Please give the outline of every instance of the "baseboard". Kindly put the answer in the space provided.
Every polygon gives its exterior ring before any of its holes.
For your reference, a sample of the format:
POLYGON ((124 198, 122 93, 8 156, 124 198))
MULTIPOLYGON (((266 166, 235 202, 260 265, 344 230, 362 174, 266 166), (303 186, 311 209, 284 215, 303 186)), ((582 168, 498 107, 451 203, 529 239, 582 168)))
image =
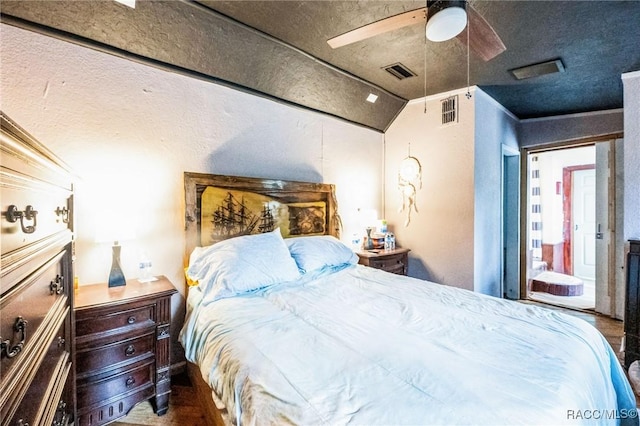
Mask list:
POLYGON ((182 374, 187 372, 187 365, 186 361, 179 361, 181 362, 173 363, 171 364, 170 369, 171 376, 182 374))

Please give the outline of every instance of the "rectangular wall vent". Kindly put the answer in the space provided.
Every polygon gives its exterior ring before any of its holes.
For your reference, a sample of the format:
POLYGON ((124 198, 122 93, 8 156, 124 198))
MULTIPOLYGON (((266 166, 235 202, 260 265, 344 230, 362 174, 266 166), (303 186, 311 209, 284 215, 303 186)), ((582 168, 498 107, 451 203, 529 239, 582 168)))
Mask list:
POLYGON ((459 96, 455 95, 442 100, 441 99, 442 119, 442 125, 447 124, 454 123, 458 122, 458 115, 457 111, 458 107, 458 97, 459 96))
POLYGON ((401 63, 396 63, 382 68, 400 80, 401 80, 415 76, 417 75, 401 63))

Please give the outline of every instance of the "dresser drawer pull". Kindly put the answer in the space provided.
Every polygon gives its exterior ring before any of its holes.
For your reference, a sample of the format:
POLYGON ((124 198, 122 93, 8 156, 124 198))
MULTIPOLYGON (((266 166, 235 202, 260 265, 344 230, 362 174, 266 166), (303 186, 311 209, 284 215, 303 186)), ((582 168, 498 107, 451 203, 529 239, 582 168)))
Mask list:
POLYGON ((131 376, 127 378, 126 383, 125 382, 127 389, 135 384, 135 379, 131 376))
POLYGON ((126 347, 125 351, 125 355, 127 356, 131 356, 135 354, 135 347, 132 345, 130 345, 126 347))
POLYGON ((55 211, 55 214, 58 216, 62 216, 62 222, 65 223, 69 223, 69 214, 70 212, 68 208, 66 207, 62 207, 64 208, 57 207, 55 211))
POLYGON ((59 336, 57 340, 57 344, 59 348, 63 347, 65 345, 66 341, 64 337, 59 336))
POLYGON ((52 295, 54 294, 59 295, 63 293, 64 291, 64 277, 59 275, 56 275, 55 282, 53 279, 50 283, 50 294, 52 295))
POLYGON ((67 411, 67 406, 66 401, 60 400, 57 408, 54 420, 52 423, 52 426, 64 426, 68 425, 69 417, 67 411))
POLYGON ((6 213, 6 217, 9 222, 14 223, 19 219, 23 233, 30 234, 35 232, 37 224, 36 219, 37 211, 35 211, 31 205, 26 206, 25 211, 19 211, 15 205, 10 205, 6 213), (33 225, 25 226, 24 221, 33 220, 33 225))
POLYGON ((16 320, 14 327, 15 333, 21 333, 21 340, 15 345, 11 345, 10 339, 4 340, 0 337, 0 344, 1 354, 6 356, 8 358, 12 358, 18 355, 21 351, 24 345, 26 338, 26 329, 27 321, 20 316, 16 320))
POLYGON ((127 323, 130 324, 134 324, 136 321, 136 317, 134 316, 129 316, 127 320, 127 323))
POLYGON ((23 419, 19 419, 19 420, 17 424, 19 426, 30 426, 29 423, 24 421, 23 419))

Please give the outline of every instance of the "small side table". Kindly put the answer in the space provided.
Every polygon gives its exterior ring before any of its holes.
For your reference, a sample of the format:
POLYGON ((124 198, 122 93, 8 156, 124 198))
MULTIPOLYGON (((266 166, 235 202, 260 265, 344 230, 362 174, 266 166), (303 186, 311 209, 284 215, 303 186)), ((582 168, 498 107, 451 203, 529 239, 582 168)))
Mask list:
POLYGON ((170 390, 170 348, 171 296, 178 291, 166 277, 159 276, 155 282, 140 283, 135 279, 127 281, 126 286, 109 288, 106 283, 82 286, 77 289, 75 301, 77 416, 76 425, 103 425, 126 415, 133 406, 142 401, 151 399, 157 415, 164 415, 168 409, 170 390))
POLYGON ((393 250, 383 250, 361 251, 356 253, 359 257, 359 264, 383 270, 389 272, 401 275, 407 275, 408 265, 408 253, 411 249, 402 248, 398 248, 393 250))

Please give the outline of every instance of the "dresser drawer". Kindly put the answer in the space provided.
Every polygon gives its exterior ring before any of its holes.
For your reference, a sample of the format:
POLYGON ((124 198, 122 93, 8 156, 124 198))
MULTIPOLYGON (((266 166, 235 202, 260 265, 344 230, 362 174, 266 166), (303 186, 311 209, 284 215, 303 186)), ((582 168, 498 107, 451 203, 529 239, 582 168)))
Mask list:
POLYGON ((67 350, 65 323, 63 323, 53 337, 42 362, 39 366, 36 374, 16 410, 10 425, 31 424, 29 425, 51 424, 61 402, 65 405, 68 404, 62 400, 63 390, 68 377, 71 364, 70 355, 67 350))
POLYGON ((141 365, 115 375, 108 376, 101 380, 79 384, 77 388, 77 400, 78 406, 84 408, 99 405, 115 397, 121 396, 130 392, 136 392, 145 387, 153 387, 154 377, 155 373, 154 362, 155 361, 151 360, 141 365))
POLYGON ((118 340, 113 343, 107 344, 98 348, 84 348, 77 345, 76 360, 76 373, 79 379, 89 374, 95 375, 102 371, 117 368, 124 365, 136 362, 145 357, 154 357, 155 348, 156 334, 155 328, 151 328, 146 330, 145 334, 132 338, 124 340, 118 340))
POLYGON ((72 337, 74 327, 73 308, 74 303, 73 280, 73 177, 69 168, 53 153, 0 111, 0 342, 0 426, 65 426, 74 418, 75 406, 74 343, 72 337))
POLYGON ((69 255, 67 251, 62 251, 47 262, 32 275, 16 285, 0 299, 0 309, 2 313, 0 320, 0 337, 10 342, 3 351, 0 366, 2 373, 2 384, 11 379, 15 373, 12 368, 17 367, 24 362, 28 362, 28 358, 32 357, 33 341, 43 335, 44 331, 39 329, 45 318, 55 306, 62 308, 69 303, 66 292, 68 287, 64 282, 63 269, 69 255))
POLYGON ((71 229, 71 221, 69 213, 69 202, 70 192, 42 181, 38 181, 2 167, 0 171, 0 198, 2 202, 2 254, 9 253, 57 233, 71 229))
POLYGON ((127 333, 144 328, 155 326, 155 305, 147 304, 147 305, 125 310, 109 310, 98 312, 93 315, 82 312, 78 312, 76 316, 76 335, 78 339, 78 343, 81 344, 86 340, 101 337, 98 335, 107 335, 127 333))

